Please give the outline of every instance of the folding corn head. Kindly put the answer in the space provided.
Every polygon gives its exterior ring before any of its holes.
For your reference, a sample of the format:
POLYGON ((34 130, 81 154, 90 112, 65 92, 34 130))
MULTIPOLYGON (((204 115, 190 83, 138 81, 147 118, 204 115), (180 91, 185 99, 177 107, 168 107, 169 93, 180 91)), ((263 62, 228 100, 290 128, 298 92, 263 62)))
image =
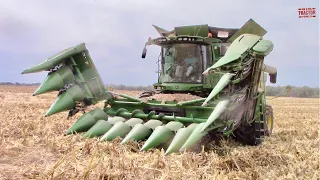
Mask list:
POLYGON ((166 154, 186 150, 199 142, 203 136, 215 133, 220 133, 227 136, 231 134, 237 139, 247 144, 256 145, 261 143, 264 137, 271 134, 273 126, 273 115, 272 108, 266 104, 265 95, 265 86, 267 75, 269 73, 271 83, 276 83, 277 72, 275 68, 264 64, 264 58, 274 49, 271 41, 262 39, 267 31, 251 19, 239 29, 221 28, 202 25, 176 27, 171 31, 154 26, 161 37, 154 39, 149 38, 143 50, 142 58, 146 57, 147 45, 157 45, 161 47, 161 51, 159 61, 158 82, 154 84, 155 91, 143 92, 140 97, 133 97, 108 91, 105 87, 84 43, 65 50, 49 58, 44 62, 32 68, 24 70, 23 74, 49 70, 48 76, 33 95, 37 95, 53 91, 59 91, 57 99, 44 116, 49 116, 69 109, 69 117, 99 101, 106 101, 103 109, 97 108, 82 115, 65 134, 83 133, 83 137, 88 138, 98 137, 102 141, 111 141, 119 136, 123 138, 122 145, 131 140, 144 141, 141 151, 167 144, 166 154), (163 101, 152 98, 155 94, 169 94, 173 95, 178 94, 196 95, 197 99, 182 101, 171 100, 163 101), (150 96, 147 100, 141 99, 150 96))

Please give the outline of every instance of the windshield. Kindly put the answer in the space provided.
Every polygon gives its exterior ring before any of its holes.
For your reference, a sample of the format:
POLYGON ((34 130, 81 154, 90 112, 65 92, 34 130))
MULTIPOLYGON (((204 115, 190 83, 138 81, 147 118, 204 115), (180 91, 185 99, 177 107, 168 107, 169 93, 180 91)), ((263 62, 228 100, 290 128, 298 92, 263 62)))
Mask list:
POLYGON ((198 83, 202 83, 202 72, 203 72, 201 56, 201 51, 206 49, 201 49, 201 45, 191 44, 175 44, 171 45, 163 46, 162 51, 162 75, 161 82, 175 82, 198 83))

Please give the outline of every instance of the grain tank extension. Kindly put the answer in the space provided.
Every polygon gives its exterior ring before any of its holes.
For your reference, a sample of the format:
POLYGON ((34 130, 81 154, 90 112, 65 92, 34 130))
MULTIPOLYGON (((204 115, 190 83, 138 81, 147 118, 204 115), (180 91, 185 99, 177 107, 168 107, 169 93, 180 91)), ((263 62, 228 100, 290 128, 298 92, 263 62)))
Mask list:
POLYGON ((106 106, 84 113, 65 134, 82 133, 83 138, 97 138, 101 141, 111 141, 118 137, 122 137, 122 144, 132 141, 144 141, 141 150, 146 150, 156 147, 165 147, 166 154, 187 150, 197 144, 204 136, 216 133, 228 136, 233 134, 236 139, 246 144, 257 145, 261 143, 265 136, 269 136, 272 132, 273 126, 273 112, 271 106, 267 105, 265 96, 267 76, 269 74, 271 83, 276 83, 277 69, 264 63, 265 58, 273 49, 273 42, 262 39, 267 31, 251 19, 240 28, 227 28, 213 27, 206 25, 181 26, 169 31, 154 25, 160 36, 154 39, 148 38, 142 53, 142 58, 146 58, 147 52, 147 46, 154 45, 159 46, 161 50, 158 69, 158 81, 153 85, 156 90, 143 92, 139 97, 132 97, 124 94, 120 94, 107 90, 94 64, 84 43, 67 49, 49 58, 42 63, 32 68, 24 70, 22 74, 44 71, 48 71, 48 76, 33 95, 37 95, 54 91, 58 92, 57 98, 44 116, 48 116, 65 111, 69 111, 69 117, 100 101, 104 101, 106 106), (171 96, 182 95, 192 96, 191 99, 184 100, 168 99, 162 100, 156 98, 167 93, 171 96))

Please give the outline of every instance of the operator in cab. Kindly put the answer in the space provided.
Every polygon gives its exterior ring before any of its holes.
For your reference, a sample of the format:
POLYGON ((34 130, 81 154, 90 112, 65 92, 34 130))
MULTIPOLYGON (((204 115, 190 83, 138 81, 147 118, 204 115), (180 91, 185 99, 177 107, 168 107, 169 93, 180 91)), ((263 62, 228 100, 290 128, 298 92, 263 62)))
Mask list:
POLYGON ((185 76, 188 77, 189 77, 192 72, 196 69, 197 69, 197 64, 198 58, 194 56, 192 56, 194 55, 190 52, 187 53, 187 58, 185 58, 183 62, 183 66, 187 69, 186 70, 185 76))

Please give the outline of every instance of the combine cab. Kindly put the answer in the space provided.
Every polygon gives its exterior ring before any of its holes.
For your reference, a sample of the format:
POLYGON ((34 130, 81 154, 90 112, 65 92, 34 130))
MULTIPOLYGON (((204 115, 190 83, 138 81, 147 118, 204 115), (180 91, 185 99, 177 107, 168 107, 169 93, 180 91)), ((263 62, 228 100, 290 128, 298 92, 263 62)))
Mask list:
POLYGON ((83 133, 83 137, 88 138, 98 137, 102 141, 111 141, 119 136, 123 138, 122 145, 131 140, 140 141, 146 141, 140 150, 147 150, 154 147, 161 147, 167 143, 166 154, 186 150, 199 142, 204 136, 214 133, 218 133, 228 136, 232 134, 240 141, 246 144, 257 145, 261 143, 264 137, 272 134, 273 122, 273 114, 271 106, 266 105, 265 94, 265 85, 268 73, 271 83, 276 83, 277 70, 273 67, 264 64, 264 58, 274 49, 271 41, 262 39, 267 31, 251 19, 239 29, 220 28, 202 25, 175 27, 171 32, 154 25, 161 37, 154 39, 148 38, 142 53, 142 58, 146 57, 147 51, 146 47, 150 45, 159 45, 161 49, 158 78, 158 82, 154 84, 155 90, 142 93, 139 98, 107 91, 93 63, 84 43, 65 50, 32 68, 24 70, 22 74, 43 71, 49 71, 48 76, 33 95, 54 91, 59 91, 57 98, 48 111, 45 116, 69 110, 69 116, 73 116, 74 114, 99 101, 106 101, 103 109, 97 108, 82 115, 69 130, 65 134, 83 133), (180 101, 155 99, 158 94, 163 95, 169 94, 172 96, 184 94, 193 97, 193 99, 180 101))

